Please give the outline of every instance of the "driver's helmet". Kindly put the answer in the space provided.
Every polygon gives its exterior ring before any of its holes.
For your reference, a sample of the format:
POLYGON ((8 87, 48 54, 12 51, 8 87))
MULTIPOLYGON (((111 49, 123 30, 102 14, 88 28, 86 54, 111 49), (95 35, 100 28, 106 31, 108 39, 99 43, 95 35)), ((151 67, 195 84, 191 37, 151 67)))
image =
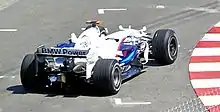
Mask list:
POLYGON ((101 24, 101 21, 97 20, 90 20, 86 21, 86 24, 91 24, 92 27, 96 27, 94 26, 101 24))

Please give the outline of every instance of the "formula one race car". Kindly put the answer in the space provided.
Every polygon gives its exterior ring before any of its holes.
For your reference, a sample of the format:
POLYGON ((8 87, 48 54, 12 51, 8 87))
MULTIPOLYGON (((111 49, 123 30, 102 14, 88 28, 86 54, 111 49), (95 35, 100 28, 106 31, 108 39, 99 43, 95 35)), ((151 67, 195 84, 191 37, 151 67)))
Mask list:
POLYGON ((68 42, 59 43, 53 47, 39 46, 34 54, 27 54, 24 58, 22 63, 21 68, 20 74, 21 82, 25 89, 29 90, 34 89, 45 86, 52 86, 55 84, 65 85, 69 85, 73 84, 79 80, 83 81, 86 83, 91 84, 103 91, 112 94, 116 94, 120 90, 123 80, 127 79, 141 72, 143 68, 144 64, 148 63, 149 58, 155 59, 160 63, 165 65, 174 63, 177 58, 178 50, 178 41, 174 31, 170 29, 160 29, 156 31, 154 35, 146 32, 146 26, 139 30, 133 29, 129 26, 129 28, 123 28, 120 24, 119 31, 110 34, 109 35, 105 27, 96 25, 100 22, 96 21, 90 21, 88 27, 84 29, 82 33, 77 37, 74 33, 70 34, 72 35, 68 42))

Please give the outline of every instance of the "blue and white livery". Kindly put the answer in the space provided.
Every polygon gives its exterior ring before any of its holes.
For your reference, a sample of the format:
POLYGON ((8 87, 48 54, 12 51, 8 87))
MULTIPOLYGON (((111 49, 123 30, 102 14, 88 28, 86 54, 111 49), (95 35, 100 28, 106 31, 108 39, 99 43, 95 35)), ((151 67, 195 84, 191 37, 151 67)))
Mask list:
POLYGON ((22 65, 21 74, 21 81, 25 88, 33 88, 33 83, 26 81, 31 74, 39 74, 31 80, 38 80, 46 76, 49 78, 43 80, 47 80, 44 85, 52 85, 55 83, 61 83, 66 85, 70 85, 77 81, 75 80, 82 80, 87 83, 94 85, 101 90, 108 93, 115 94, 121 89, 122 81, 140 73, 142 71, 144 64, 148 63, 149 58, 155 59, 162 64, 172 64, 176 60, 178 51, 178 42, 174 31, 170 29, 163 29, 157 30, 153 36, 151 33, 146 33, 147 28, 145 26, 141 29, 132 29, 130 25, 128 28, 123 28, 120 24, 119 31, 109 34, 107 29, 99 25, 101 21, 87 21, 88 25, 78 37, 72 32, 71 37, 68 42, 59 43, 55 46, 51 47, 39 46, 34 54, 26 56, 23 61, 22 65), (35 62, 34 68, 27 68, 30 66, 35 62), (28 73, 29 69, 33 69, 34 72, 28 73))

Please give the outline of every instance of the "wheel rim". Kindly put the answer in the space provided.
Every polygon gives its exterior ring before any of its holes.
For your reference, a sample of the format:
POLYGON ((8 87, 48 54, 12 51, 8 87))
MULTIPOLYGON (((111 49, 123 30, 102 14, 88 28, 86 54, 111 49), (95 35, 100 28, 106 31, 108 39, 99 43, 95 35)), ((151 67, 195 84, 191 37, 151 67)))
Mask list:
POLYGON ((120 69, 118 67, 114 67, 116 68, 112 71, 113 78, 113 82, 116 89, 118 89, 120 86, 121 81, 120 74, 120 69))
POLYGON ((171 38, 169 42, 168 47, 169 54, 172 58, 173 57, 176 55, 177 51, 177 47, 178 47, 174 36, 172 37, 171 38))

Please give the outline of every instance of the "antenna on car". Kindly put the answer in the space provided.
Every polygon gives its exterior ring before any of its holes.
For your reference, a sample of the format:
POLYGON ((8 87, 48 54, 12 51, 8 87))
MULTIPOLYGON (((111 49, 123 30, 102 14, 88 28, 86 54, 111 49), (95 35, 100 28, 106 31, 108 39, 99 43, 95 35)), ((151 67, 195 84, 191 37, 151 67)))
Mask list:
POLYGON ((128 28, 131 29, 131 25, 130 24, 128 28))

